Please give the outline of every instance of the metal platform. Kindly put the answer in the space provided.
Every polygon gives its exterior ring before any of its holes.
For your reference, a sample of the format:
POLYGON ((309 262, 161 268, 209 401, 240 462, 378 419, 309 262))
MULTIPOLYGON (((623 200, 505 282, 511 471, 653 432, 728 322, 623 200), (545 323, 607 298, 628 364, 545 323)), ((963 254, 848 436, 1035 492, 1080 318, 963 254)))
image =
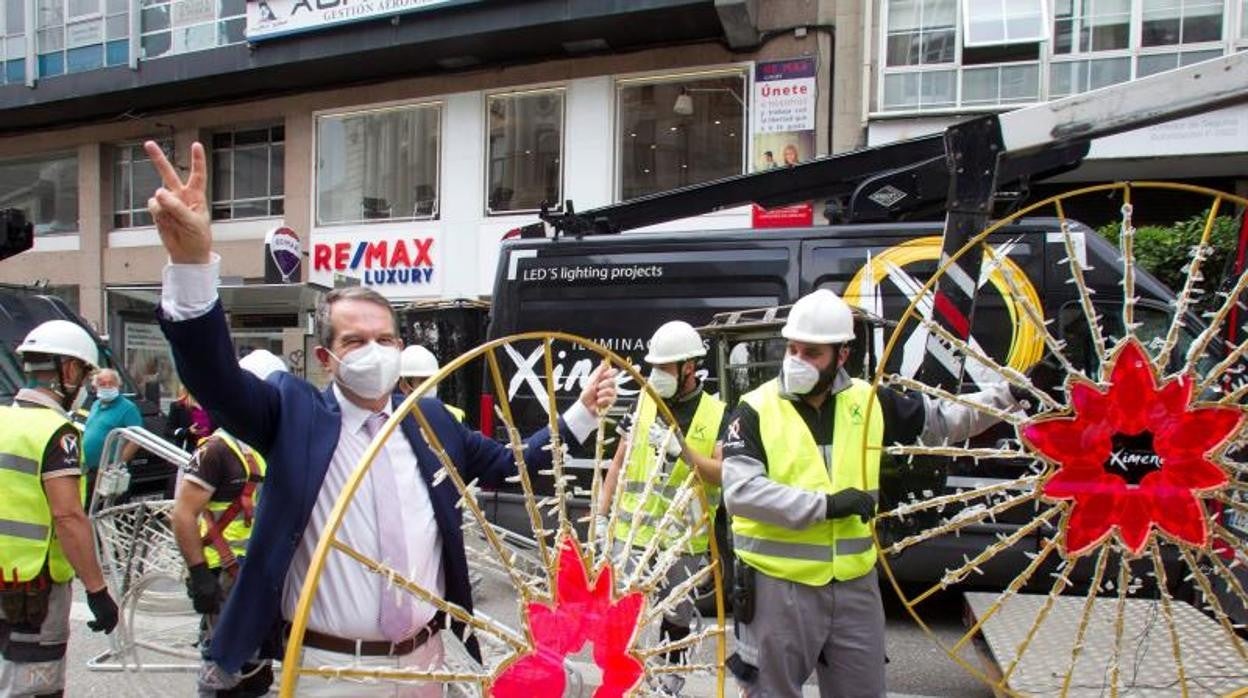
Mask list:
MULTIPOLYGON (((1182 689, 1161 601, 1149 599, 1127 599, 1124 612, 1118 690, 1111 687, 1118 597, 1099 597, 1093 604, 1081 652, 1075 664, 1067 696, 1109 696, 1156 697, 1181 695, 1182 689)), ((1172 605, 1186 676, 1187 696, 1224 696, 1248 687, 1248 665, 1216 622, 1188 604, 1176 601, 1172 605)), ((1012 693, 1028 696, 1061 696, 1063 684, 1071 663, 1072 650, 1084 609, 1085 597, 1058 597, 1005 686, 1012 693)), ((1044 595, 1022 594, 1010 598, 980 628, 988 651, 982 652, 987 675, 998 681, 1015 659, 1018 650, 1048 597, 1044 595)), ((976 619, 985 615, 1000 595, 989 592, 969 592, 964 595, 969 609, 976 619)))

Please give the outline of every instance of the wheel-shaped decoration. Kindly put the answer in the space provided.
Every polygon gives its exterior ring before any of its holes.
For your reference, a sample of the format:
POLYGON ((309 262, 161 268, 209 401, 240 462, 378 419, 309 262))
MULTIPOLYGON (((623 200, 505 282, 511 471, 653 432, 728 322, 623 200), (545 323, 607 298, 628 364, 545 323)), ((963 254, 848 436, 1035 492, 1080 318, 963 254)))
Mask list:
MULTIPOLYGON (((593 341, 561 333, 531 333, 494 340, 452 361, 416 388, 376 436, 342 489, 311 562, 292 625, 283 665, 281 695, 295 695, 304 682, 388 682, 396 685, 443 684, 449 694, 503 698, 572 695, 600 697, 657 694, 667 677, 678 677, 698 695, 722 695, 726 635, 718 558, 713 535, 709 535, 709 562, 677 576, 691 538, 714 530, 711 503, 695 473, 674 482, 665 443, 653 444, 647 438, 627 439, 625 449, 652 448, 658 465, 640 493, 641 502, 662 495, 665 505, 627 520, 619 515, 623 487, 615 488, 608 526, 594 526, 593 515, 605 497, 604 477, 617 447, 614 421, 601 414, 585 445, 564 443, 555 419, 574 401, 592 367, 602 361, 619 371, 617 383, 646 387, 645 379, 627 362, 593 341), (445 600, 439 591, 421 583, 415 571, 396 569, 345 542, 343 521, 356 505, 356 492, 371 486, 374 460, 387 439, 403 437, 399 424, 412 418, 438 460, 431 487, 448 489, 458 500, 475 606, 472 612, 445 600), (424 665, 380 668, 354 664, 328 665, 307 656, 306 633, 328 558, 374 572, 384 594, 404 596, 435 607, 451 622, 433 640, 441 645, 441 659, 424 665), (494 429, 488 429, 514 457, 515 472, 503 482, 483 483, 467 479, 468 468, 454 462, 430 423, 429 410, 442 409, 431 400, 419 401, 459 374, 484 377, 482 404, 493 404, 494 429), (666 612, 694 603, 713 595, 713 613, 695 618, 690 635, 677 639, 661 636, 657 629, 666 612), (524 441, 541 427, 550 428, 551 441, 536 458, 524 441), (563 358, 578 356, 572 371, 565 371, 563 358)), ((674 418, 653 393, 665 433, 663 441, 679 437, 674 418)))
POLYGON ((1230 278, 1210 264, 1215 227, 1240 226, 1246 199, 1196 187, 1143 182, 1092 186, 1036 203, 980 232, 925 280, 905 264, 921 257, 936 266, 939 239, 923 255, 911 250, 881 254, 849 288, 849 299, 875 311, 887 285, 900 287, 909 303, 887 343, 880 334, 876 384, 970 406, 995 427, 968 442, 886 444, 880 513, 875 529, 882 565, 907 610, 956 662, 1001 693, 1013 695, 1224 695, 1248 688, 1248 466, 1244 466, 1248 341, 1242 330, 1248 274, 1230 278), (1167 190, 1210 197, 1199 244, 1192 249, 1173 293, 1143 269, 1136 248, 1136 221, 1165 219, 1166 209, 1147 207, 1167 190), (937 322, 943 299, 933 293, 942 277, 967 276, 959 262, 981 255, 976 310, 967 340, 937 322), (925 620, 931 600, 954 586, 967 591, 968 630, 959 637, 937 636, 925 620), (1116 240, 1108 241, 1065 215, 1075 196, 1121 207, 1116 240), (929 387, 915 374, 925 356, 961 370, 965 390, 929 387), (966 395, 993 382, 1010 384, 1025 410, 981 406, 966 395))

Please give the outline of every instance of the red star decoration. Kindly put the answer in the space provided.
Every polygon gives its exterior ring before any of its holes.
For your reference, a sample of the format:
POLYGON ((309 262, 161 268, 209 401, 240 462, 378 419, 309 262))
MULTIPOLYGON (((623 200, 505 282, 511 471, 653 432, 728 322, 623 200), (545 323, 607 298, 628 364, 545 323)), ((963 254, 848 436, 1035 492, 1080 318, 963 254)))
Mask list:
POLYGON ((587 641, 593 643, 593 659, 602 672, 602 683, 593 694, 594 698, 619 698, 637 686, 645 672, 642 662, 629 651, 644 602, 644 595, 634 591, 612 602, 613 571, 610 565, 605 565, 591 587, 584 560, 574 539, 566 535, 560 540, 553 607, 535 602, 526 605, 528 628, 535 650, 514 660, 496 678, 490 691, 493 698, 527 698, 563 695, 566 678, 563 663, 568 654, 579 652, 587 641))
POLYGON ((1074 500, 1063 522, 1066 554, 1072 558, 1098 546, 1116 529, 1123 544, 1136 556, 1144 550, 1154 526, 1175 540, 1204 548, 1210 538, 1205 508, 1195 494, 1226 486, 1228 479, 1226 472, 1210 460, 1243 425, 1244 411, 1235 406, 1197 406, 1192 404, 1193 379, 1186 374, 1158 384, 1157 370, 1134 337, 1116 350, 1106 389, 1084 380, 1073 379, 1068 389, 1074 416, 1039 418, 1019 426, 1019 433, 1027 445, 1059 466, 1042 482, 1042 495, 1049 500, 1074 500))

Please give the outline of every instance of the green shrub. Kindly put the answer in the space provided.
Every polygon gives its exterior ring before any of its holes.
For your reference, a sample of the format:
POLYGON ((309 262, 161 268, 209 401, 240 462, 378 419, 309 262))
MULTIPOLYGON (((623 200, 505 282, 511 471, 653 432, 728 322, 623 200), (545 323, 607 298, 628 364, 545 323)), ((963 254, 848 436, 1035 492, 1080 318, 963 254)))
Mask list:
MULTIPOLYGON (((1200 241, 1207 218, 1208 212, 1177 222, 1172 226, 1142 226, 1137 228, 1133 249, 1136 262, 1177 293, 1182 289, 1186 280, 1186 266, 1190 263, 1192 250, 1200 241)), ((1206 308, 1216 304, 1214 294, 1218 289, 1225 272, 1229 271, 1228 264, 1234 258, 1238 237, 1238 222, 1230 216, 1220 216, 1215 219, 1209 241, 1215 251, 1200 267, 1205 281, 1199 285, 1206 290, 1198 305, 1206 308)), ((1117 246, 1120 240, 1120 223, 1112 223, 1098 228, 1097 233, 1117 246)))

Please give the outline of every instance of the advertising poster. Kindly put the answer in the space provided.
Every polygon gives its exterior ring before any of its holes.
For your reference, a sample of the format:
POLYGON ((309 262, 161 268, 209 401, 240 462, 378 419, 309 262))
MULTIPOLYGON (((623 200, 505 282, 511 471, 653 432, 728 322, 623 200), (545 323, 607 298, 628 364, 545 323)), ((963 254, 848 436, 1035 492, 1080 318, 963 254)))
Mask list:
POLYGON ((162 411, 167 411, 169 403, 176 397, 180 386, 174 365, 170 348, 157 324, 126 321, 124 327, 125 365, 142 396, 161 406, 162 411))
MULTIPOLYGON (((795 165, 815 157, 816 77, 816 63, 813 57, 757 63, 755 69, 752 124, 753 128, 752 170, 759 171, 795 165)), ((813 204, 806 204, 770 209, 754 206, 753 225, 757 228, 807 226, 813 224, 813 204)))

